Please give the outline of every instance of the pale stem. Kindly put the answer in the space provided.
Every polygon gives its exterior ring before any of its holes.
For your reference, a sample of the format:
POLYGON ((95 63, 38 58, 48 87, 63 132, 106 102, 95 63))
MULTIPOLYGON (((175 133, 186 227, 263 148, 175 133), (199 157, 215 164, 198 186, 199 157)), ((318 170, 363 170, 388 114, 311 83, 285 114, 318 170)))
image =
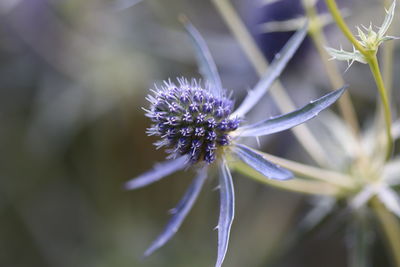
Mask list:
POLYGON ((345 174, 338 172, 334 171, 311 166, 286 159, 275 156, 265 153, 261 152, 262 155, 268 160, 280 166, 290 170, 297 176, 305 178, 323 181, 341 188, 342 189, 352 189, 355 185, 353 179, 345 174))
POLYGON ((229 165, 230 167, 252 179, 264 184, 268 185, 288 191, 291 191, 305 194, 320 195, 337 196, 340 192, 338 187, 332 185, 325 182, 314 181, 298 178, 286 181, 279 181, 270 179, 266 177, 244 163, 239 161, 229 165))
MULTIPOLYGON (((254 40, 245 26, 237 13, 229 1, 230 0, 212 0, 217 9, 220 13, 229 28, 239 43, 255 69, 259 76, 262 76, 266 71, 268 67, 268 63, 254 41, 254 40)), ((321 166, 328 166, 328 157, 318 141, 308 128, 304 124, 291 129, 293 132, 296 138, 313 160, 321 166)), ((288 95, 280 82, 276 81, 270 91, 270 93, 281 112, 286 113, 295 110, 295 106, 288 95)))
POLYGON ((371 202, 373 210, 376 214, 378 219, 384 236, 386 240, 386 242, 389 247, 396 267, 400 267, 400 227, 398 218, 395 216, 382 205, 376 197, 371 202))
MULTIPOLYGON (((308 4, 304 1, 302 1, 306 13, 310 20, 309 34, 315 46, 320 57, 324 67, 326 71, 333 90, 341 87, 345 83, 334 61, 330 61, 325 49, 324 48, 327 44, 318 16, 315 6, 308 4)), ((353 104, 350 97, 350 93, 347 91, 338 101, 340 111, 343 118, 353 131, 356 136, 358 136, 360 131, 359 129, 359 125, 353 104)))

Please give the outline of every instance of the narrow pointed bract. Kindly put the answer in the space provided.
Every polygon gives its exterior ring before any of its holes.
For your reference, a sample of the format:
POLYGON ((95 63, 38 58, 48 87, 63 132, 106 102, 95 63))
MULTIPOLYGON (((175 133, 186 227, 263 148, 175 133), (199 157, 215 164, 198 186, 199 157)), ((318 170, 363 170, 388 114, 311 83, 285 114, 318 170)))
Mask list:
POLYGON ((386 15, 384 20, 382 24, 379 28, 378 35, 379 38, 383 38, 388 30, 393 21, 396 4, 396 0, 394 0, 388 10, 384 10, 386 11, 386 15))
POLYGON ((240 128, 239 130, 243 131, 239 134, 242 136, 259 136, 266 135, 279 132, 285 130, 289 129, 305 122, 317 116, 319 112, 325 109, 334 103, 344 92, 347 86, 334 91, 316 100, 311 102, 303 107, 295 111, 270 119, 240 128))
POLYGON ((162 246, 169 241, 178 230, 188 213, 191 209, 197 198, 207 177, 207 169, 202 167, 199 171, 197 176, 192 183, 181 200, 173 211, 173 215, 169 222, 166 226, 164 230, 146 251, 144 254, 146 257, 152 254, 156 250, 162 246))
POLYGON ((272 163, 267 160, 259 153, 255 150, 241 144, 237 144, 233 149, 234 153, 244 162, 255 170, 262 174, 266 177, 271 179, 280 180, 287 180, 293 178, 293 174, 290 171, 272 163))
POLYGON ((200 71, 202 75, 210 84, 210 89, 214 92, 216 96, 222 96, 222 84, 217 69, 216 65, 207 46, 205 41, 202 37, 198 31, 189 21, 185 16, 181 16, 181 19, 192 41, 194 47, 196 51, 196 54, 200 71))
POLYGON ((377 27, 380 30, 375 31, 371 22, 369 27, 362 26, 357 28, 358 36, 357 34, 358 39, 352 41, 353 45, 353 52, 343 50, 341 47, 339 50, 327 47, 326 49, 328 53, 332 56, 332 59, 335 59, 348 62, 348 67, 346 70, 350 68, 350 67, 355 61, 366 64, 371 61, 370 55, 376 55, 380 46, 385 42, 392 40, 399 39, 398 37, 386 35, 387 32, 391 24, 392 24, 395 12, 396 0, 394 0, 390 6, 389 10, 385 10, 386 14, 385 18, 381 26, 377 27))
POLYGON ((377 195, 380 200, 385 206, 386 208, 400 218, 400 198, 399 196, 392 188, 388 187, 383 187, 378 191, 377 195))
POLYGON ((179 170, 184 169, 187 165, 188 160, 186 156, 182 156, 182 157, 156 164, 152 170, 148 171, 137 177, 132 179, 124 184, 124 188, 128 190, 137 189, 158 181, 163 178, 179 170))
POLYGON ((398 157, 387 163, 384 169, 383 176, 386 183, 392 186, 395 186, 400 185, 400 157, 398 157))
POLYGON ((354 209, 358 209, 365 205, 375 194, 376 192, 375 188, 371 186, 366 186, 366 187, 353 197, 350 201, 349 206, 354 209))
POLYGON ((304 39, 307 33, 308 29, 308 21, 303 27, 294 34, 277 55, 264 76, 257 84, 254 89, 249 92, 247 96, 239 107, 232 115, 241 117, 245 115, 260 99, 268 90, 276 79, 278 78, 289 61, 293 56, 304 39))
POLYGON ((234 211, 235 201, 233 183, 231 174, 224 158, 219 166, 220 168, 219 182, 220 184, 220 212, 218 224, 218 254, 217 258, 216 267, 220 267, 224 260, 227 251, 230 234, 231 227, 234 217, 234 211))

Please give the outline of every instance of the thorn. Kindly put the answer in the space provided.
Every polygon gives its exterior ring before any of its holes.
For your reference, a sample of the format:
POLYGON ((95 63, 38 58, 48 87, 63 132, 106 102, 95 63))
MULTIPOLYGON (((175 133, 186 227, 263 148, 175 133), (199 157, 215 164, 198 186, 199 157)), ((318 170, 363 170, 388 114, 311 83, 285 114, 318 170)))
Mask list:
POLYGON ((176 214, 177 210, 176 208, 171 208, 173 209, 168 210, 168 214, 172 215, 175 214, 176 214))
POLYGON ((220 185, 216 186, 215 189, 214 187, 212 191, 216 191, 220 189, 220 185))
POLYGON ((259 148, 261 147, 259 136, 254 137, 256 138, 256 141, 259 148))

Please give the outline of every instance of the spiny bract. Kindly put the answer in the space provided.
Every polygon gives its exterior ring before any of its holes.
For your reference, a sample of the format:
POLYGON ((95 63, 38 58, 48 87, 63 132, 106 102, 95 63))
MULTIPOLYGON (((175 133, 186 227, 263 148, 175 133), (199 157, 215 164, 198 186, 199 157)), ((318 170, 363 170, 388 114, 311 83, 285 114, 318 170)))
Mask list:
POLYGON ((195 80, 189 81, 185 79, 181 78, 178 85, 170 81, 164 83, 164 86, 153 91, 154 95, 150 95, 146 98, 150 103, 150 110, 147 110, 147 116, 154 122, 148 130, 148 135, 156 135, 162 138, 154 144, 158 147, 166 147, 171 159, 181 155, 188 155, 191 163, 195 163, 203 160, 209 164, 215 161, 216 157, 216 152, 219 147, 230 145, 231 138, 228 133, 237 129, 240 121, 237 117, 229 118, 233 108, 233 102, 225 96, 218 97, 213 95, 207 86, 202 87, 200 83, 195 80))

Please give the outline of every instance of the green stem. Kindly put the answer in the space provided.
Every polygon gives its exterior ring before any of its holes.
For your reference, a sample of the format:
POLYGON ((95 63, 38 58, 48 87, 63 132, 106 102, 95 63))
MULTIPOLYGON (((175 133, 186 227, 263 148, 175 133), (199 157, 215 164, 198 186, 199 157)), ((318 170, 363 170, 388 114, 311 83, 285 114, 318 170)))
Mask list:
POLYGON ((396 267, 400 267, 400 227, 398 219, 381 204, 377 198, 374 198, 371 202, 373 210, 376 214, 385 237, 388 245, 390 248, 394 262, 396 267))
POLYGON ((386 88, 389 96, 391 95, 393 83, 393 76, 392 78, 393 70, 394 49, 394 42, 388 42, 384 44, 383 57, 383 75, 386 88))
POLYGON ((391 115, 390 105, 384 83, 379 66, 379 64, 376 55, 374 54, 374 55, 369 57, 368 59, 368 63, 370 67, 372 73, 374 77, 383 106, 384 115, 386 127, 387 143, 387 147, 386 160, 390 159, 393 149, 393 140, 391 132, 391 126, 392 122, 391 115))
POLYGON ((330 12, 337 25, 343 33, 347 38, 353 45, 366 59, 369 65, 375 80, 382 103, 383 107, 386 126, 387 143, 386 160, 387 160, 391 157, 393 149, 393 141, 391 131, 391 113, 390 106, 387 94, 380 70, 376 55, 377 51, 367 50, 362 46, 354 36, 346 24, 337 7, 335 0, 325 0, 325 1, 330 12))
POLYGON ((346 37, 354 46, 361 54, 365 55, 366 53, 365 49, 364 48, 358 41, 354 36, 348 27, 346 23, 341 15, 339 10, 336 4, 335 0, 325 0, 327 6, 331 14, 337 25, 346 37))

